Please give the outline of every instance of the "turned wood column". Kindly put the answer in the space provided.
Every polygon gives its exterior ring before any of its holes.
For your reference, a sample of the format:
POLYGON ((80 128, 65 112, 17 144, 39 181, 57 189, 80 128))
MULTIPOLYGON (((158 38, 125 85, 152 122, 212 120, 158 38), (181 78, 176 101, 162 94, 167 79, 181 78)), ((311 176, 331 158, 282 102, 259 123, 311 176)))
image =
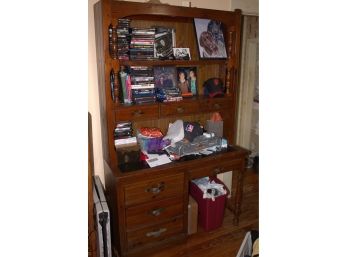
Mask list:
POLYGON ((236 34, 233 28, 228 32, 228 45, 227 52, 228 56, 227 61, 226 82, 226 93, 229 94, 233 93, 235 90, 235 65, 236 45, 236 34))

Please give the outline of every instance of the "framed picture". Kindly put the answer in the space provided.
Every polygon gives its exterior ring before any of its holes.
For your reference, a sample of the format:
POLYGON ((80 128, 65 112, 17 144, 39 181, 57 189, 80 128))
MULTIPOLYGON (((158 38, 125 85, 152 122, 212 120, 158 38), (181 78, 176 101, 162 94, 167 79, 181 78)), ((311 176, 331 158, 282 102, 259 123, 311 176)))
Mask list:
POLYGON ((155 89, 156 95, 156 99, 161 102, 165 102, 178 101, 182 100, 182 98, 180 90, 177 85, 177 81, 176 76, 177 78, 176 67, 174 66, 156 66, 158 67, 154 67, 155 89))
POLYGON ((198 95, 197 76, 197 68, 195 67, 178 67, 177 70, 177 85, 180 89, 183 97, 190 97, 198 95))
POLYGON ((191 60, 190 51, 190 49, 188 48, 173 48, 174 56, 175 59, 178 60, 191 60))
POLYGON ((154 70, 155 88, 159 88, 166 89, 176 88, 177 86, 176 74, 176 70, 175 66, 157 66, 153 68, 155 69, 154 70))
POLYGON ((216 59, 220 59, 227 58, 227 56, 224 38, 222 30, 222 26, 221 22, 215 20, 195 18, 194 21, 198 46, 199 50, 199 54, 200 58, 209 59, 209 58, 216 59))

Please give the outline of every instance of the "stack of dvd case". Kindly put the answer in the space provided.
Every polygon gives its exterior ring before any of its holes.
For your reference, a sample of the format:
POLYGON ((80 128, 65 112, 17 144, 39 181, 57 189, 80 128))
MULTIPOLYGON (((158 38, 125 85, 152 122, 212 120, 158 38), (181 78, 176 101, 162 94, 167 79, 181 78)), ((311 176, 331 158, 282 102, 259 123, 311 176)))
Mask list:
POLYGON ((151 103, 156 102, 156 100, 154 78, 153 68, 152 67, 142 66, 131 66, 130 69, 131 84, 132 92, 132 98, 134 103, 138 104, 147 103, 151 103))
POLYGON ((136 137, 133 136, 132 123, 130 122, 120 122, 119 124, 118 122, 114 131, 115 146, 117 147, 134 145, 137 143, 136 137))
POLYGON ((130 35, 129 30, 130 20, 128 19, 118 19, 117 34, 117 47, 118 45, 117 51, 118 55, 118 59, 123 60, 129 60, 129 47, 130 35))
POLYGON ((155 28, 139 29, 141 28, 132 28, 131 38, 130 45, 130 59, 133 60, 153 60, 154 58, 154 44, 155 32, 155 28))

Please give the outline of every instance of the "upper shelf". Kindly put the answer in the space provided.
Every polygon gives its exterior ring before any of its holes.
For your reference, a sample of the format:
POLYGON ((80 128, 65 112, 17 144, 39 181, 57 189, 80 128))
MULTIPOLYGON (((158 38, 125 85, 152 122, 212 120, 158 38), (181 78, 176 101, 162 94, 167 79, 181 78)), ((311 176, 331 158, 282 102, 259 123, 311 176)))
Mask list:
POLYGON ((128 61, 120 60, 113 60, 115 61, 119 61, 120 66, 121 65, 130 66, 167 66, 179 66, 208 65, 218 64, 221 65, 226 64, 227 60, 225 59, 218 59, 214 60, 147 60, 149 61, 143 60, 145 61, 139 60, 132 60, 128 61))
POLYGON ((188 7, 174 6, 167 4, 159 4, 143 3, 120 1, 110 1, 111 5, 111 18, 125 17, 129 17, 136 18, 138 15, 141 20, 146 14, 147 18, 154 17, 164 17, 167 19, 176 19, 184 17, 185 18, 203 18, 219 20, 226 24, 231 21, 235 21, 236 18, 241 15, 241 9, 235 9, 232 13, 231 11, 209 10, 200 8, 192 7, 188 7))

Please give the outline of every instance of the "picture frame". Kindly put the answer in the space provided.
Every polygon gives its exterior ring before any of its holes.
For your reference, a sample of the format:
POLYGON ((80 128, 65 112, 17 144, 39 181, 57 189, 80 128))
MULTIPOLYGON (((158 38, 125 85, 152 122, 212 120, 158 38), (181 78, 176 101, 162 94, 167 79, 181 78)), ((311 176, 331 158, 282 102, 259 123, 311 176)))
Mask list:
POLYGON ((180 100, 184 99, 182 98, 180 90, 177 85, 176 72, 176 67, 174 66, 154 66, 154 71, 155 87, 156 97, 157 101, 162 102, 182 101, 180 100))
POLYGON ((190 49, 188 48, 173 48, 173 52, 175 60, 191 60, 190 49))
POLYGON ((168 89, 177 88, 176 71, 176 67, 174 66, 154 66, 154 74, 155 84, 155 88, 168 89))
POLYGON ((208 19, 194 18, 194 22, 199 53, 199 57, 202 59, 226 59, 227 55, 224 37, 223 32, 222 24, 220 21, 212 20, 208 19))
POLYGON ((197 67, 177 67, 177 72, 176 70, 177 76, 177 85, 181 92, 183 98, 184 97, 189 97, 198 96, 198 92, 197 73, 197 67))

